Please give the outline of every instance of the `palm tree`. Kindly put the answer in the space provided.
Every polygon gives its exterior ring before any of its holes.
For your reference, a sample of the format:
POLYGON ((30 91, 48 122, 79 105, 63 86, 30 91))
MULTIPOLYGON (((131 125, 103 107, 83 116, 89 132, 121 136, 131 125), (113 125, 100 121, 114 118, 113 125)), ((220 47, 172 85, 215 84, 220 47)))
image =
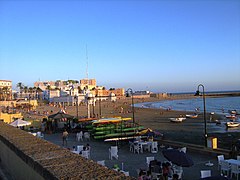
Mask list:
POLYGON ((24 88, 23 88, 25 93, 29 92, 28 91, 28 86, 24 86, 24 88))
POLYGON ((39 87, 37 87, 36 91, 38 92, 42 92, 42 89, 39 87))
POLYGON ((33 90, 32 88, 34 94, 35 100, 36 98, 36 93, 37 95, 36 90, 38 88, 34 87, 33 86, 33 90))
POLYGON ((82 93, 83 91, 79 85, 78 88, 78 93, 82 93))
POLYGON ((46 88, 47 90, 51 90, 51 86, 49 84, 46 88))
POLYGON ((22 90, 24 85, 22 84, 24 83, 20 82, 17 84, 17 87, 20 89, 18 90, 22 90))
POLYGON ((3 100, 3 88, 0 88, 0 100, 3 100))
POLYGON ((40 97, 43 97, 39 95, 43 92, 41 88, 39 87, 38 86, 36 90, 37 92, 37 99, 40 99, 40 97))
POLYGON ((33 90, 32 86, 31 88, 30 86, 28 89, 31 94, 32 94, 33 90))
POLYGON ((19 87, 20 97, 22 97, 22 91, 24 86, 22 82, 19 82, 17 85, 18 89, 19 87))
POLYGON ((3 98, 5 102, 9 97, 8 97, 10 93, 9 91, 10 91, 9 87, 6 86, 2 88, 3 98))

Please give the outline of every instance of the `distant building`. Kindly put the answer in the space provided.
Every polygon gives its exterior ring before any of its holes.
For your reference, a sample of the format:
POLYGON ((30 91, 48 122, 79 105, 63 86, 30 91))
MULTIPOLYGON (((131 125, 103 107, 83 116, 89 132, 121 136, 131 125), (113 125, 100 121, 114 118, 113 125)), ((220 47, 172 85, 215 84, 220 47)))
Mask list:
POLYGON ((56 97, 60 97, 60 90, 56 89, 52 89, 50 90, 44 91, 43 95, 44 93, 44 99, 49 100, 49 102, 52 98, 56 97))
POLYGON ((135 90, 134 95, 145 95, 150 94, 150 91, 136 91, 135 90))
POLYGON ((38 81, 34 83, 34 87, 39 88, 44 91, 45 89, 46 91, 49 86, 51 89, 57 88, 56 87, 55 82, 53 81, 38 81))
POLYGON ((8 80, 0 80, 0 88, 7 87, 11 88, 12 90, 12 81, 8 80))
POLYGON ((99 89, 95 90, 95 94, 98 96, 110 96, 112 92, 115 96, 124 96, 125 94, 125 92, 124 88, 119 88, 117 89, 107 90, 103 89, 99 89))
POLYGON ((0 80, 0 99, 1 101, 12 100, 12 81, 8 80, 0 80))
MULTIPOLYGON (((43 99, 49 100, 51 103, 55 103, 71 105, 74 102, 73 97, 85 96, 86 94, 90 93, 95 97, 97 96, 101 98, 101 99, 105 97, 112 97, 111 100, 115 102, 116 97, 123 96, 125 95, 125 90, 122 88, 114 89, 116 88, 111 88, 110 90, 106 90, 105 87, 96 85, 96 79, 81 79, 79 82, 75 80, 70 80, 66 81, 58 80, 55 82, 53 81, 35 82, 34 85, 35 88, 39 88, 43 90, 43 99), (71 97, 70 99, 68 98, 71 97)), ((83 98, 79 98, 79 102, 83 100, 83 98)))
POLYGON ((81 79, 80 82, 80 88, 82 89, 86 88, 85 89, 93 90, 92 89, 96 88, 96 80, 94 79, 81 79))
POLYGON ((159 98, 165 98, 169 97, 169 94, 167 93, 154 93, 150 94, 150 97, 159 98))
POLYGON ((78 96, 68 96, 54 97, 50 99, 50 103, 57 105, 64 106, 71 106, 69 105, 73 106, 76 105, 77 102, 79 106, 80 103, 84 103, 85 101, 85 95, 80 95, 78 96))

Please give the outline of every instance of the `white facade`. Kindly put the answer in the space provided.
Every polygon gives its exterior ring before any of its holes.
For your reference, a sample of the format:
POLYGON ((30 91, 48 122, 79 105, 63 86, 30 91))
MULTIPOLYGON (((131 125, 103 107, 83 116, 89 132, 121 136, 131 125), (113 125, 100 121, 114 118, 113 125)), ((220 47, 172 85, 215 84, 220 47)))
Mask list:
POLYGON ((55 97, 51 99, 50 100, 51 103, 65 105, 71 106, 69 105, 75 105, 77 101, 78 105, 82 102, 85 102, 85 95, 82 94, 78 96, 68 96, 55 97), (77 97, 77 99, 75 98, 77 97))
POLYGON ((12 81, 4 80, 0 80, 0 88, 4 87, 8 87, 12 89, 12 81))

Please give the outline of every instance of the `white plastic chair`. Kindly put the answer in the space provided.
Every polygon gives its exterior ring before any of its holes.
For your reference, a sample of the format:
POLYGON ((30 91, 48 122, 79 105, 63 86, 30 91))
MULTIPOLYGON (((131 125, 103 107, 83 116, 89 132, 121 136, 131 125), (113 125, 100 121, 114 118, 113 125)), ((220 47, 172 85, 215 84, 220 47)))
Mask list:
POLYGON ((231 164, 231 178, 232 180, 232 176, 233 174, 237 176, 237 180, 238 180, 238 175, 240 172, 240 167, 239 166, 235 164, 231 164))
POLYGON ((143 152, 142 144, 136 143, 134 143, 133 147, 133 151, 134 153, 138 153, 138 154, 143 152))
POLYGON ((87 159, 91 158, 90 157, 90 153, 87 149, 86 151, 82 151, 82 152, 81 156, 87 159))
POLYGON ((85 140, 88 141, 90 141, 90 136, 89 132, 85 132, 83 135, 85 140))
POLYGON ((84 146, 82 145, 78 145, 77 148, 77 152, 79 152, 80 153, 83 149, 84 146))
POLYGON ((119 171, 122 172, 125 176, 129 176, 129 172, 127 171, 121 171, 123 170, 119 171))
POLYGON ((183 173, 183 168, 180 166, 174 166, 170 163, 172 162, 168 162, 172 165, 170 166, 173 166, 173 172, 174 174, 178 174, 179 179, 182 179, 183 173))
POLYGON ((143 146, 143 150, 146 151, 151 152, 152 144, 153 143, 147 143, 147 144, 143 146))
POLYGON ((102 161, 97 161, 97 163, 103 166, 105 166, 105 160, 100 160, 102 161))
POLYGON ((152 142, 151 151, 153 153, 157 153, 158 151, 158 143, 159 142, 156 141, 152 142))
POLYGON ((36 133, 36 136, 39 138, 44 138, 44 136, 40 131, 36 133))
POLYGON ((211 170, 202 170, 200 171, 201 175, 201 178, 210 177, 211 175, 211 170))
POLYGON ((224 155, 219 155, 217 156, 218 160, 218 169, 220 169, 221 165, 221 161, 225 160, 224 159, 224 155))
POLYGON ((180 151, 186 153, 187 149, 188 148, 184 147, 180 149, 180 151))
POLYGON ((154 157, 146 157, 146 160, 147 168, 149 168, 149 165, 152 160, 156 160, 155 159, 154 157))
POLYGON ((240 160, 240 155, 238 155, 237 158, 237 160, 240 160))
POLYGON ((130 141, 129 142, 130 149, 128 149, 132 152, 134 152, 134 143, 130 141))
POLYGON ((221 167, 221 173, 225 173, 226 171, 227 177, 229 175, 230 167, 229 163, 227 161, 223 160, 220 161, 221 167))
POLYGON ((118 159, 118 147, 116 146, 111 146, 111 148, 109 148, 109 159, 113 160, 112 159, 113 157, 117 159, 118 159))
POLYGON ((79 141, 83 141, 83 132, 81 130, 80 132, 76 134, 76 139, 79 143, 79 141))

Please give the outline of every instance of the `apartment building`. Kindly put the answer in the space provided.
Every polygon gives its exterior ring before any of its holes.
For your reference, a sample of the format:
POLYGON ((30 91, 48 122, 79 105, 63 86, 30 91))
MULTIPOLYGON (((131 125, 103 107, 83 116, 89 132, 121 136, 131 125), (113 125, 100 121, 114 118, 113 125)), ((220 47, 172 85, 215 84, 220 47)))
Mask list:
POLYGON ((94 79, 81 79, 80 82, 80 88, 82 89, 86 88, 92 90, 90 89, 96 88, 96 80, 94 79))
POLYGON ((0 99, 1 101, 12 100, 12 81, 8 80, 0 80, 0 99))
POLYGON ((95 90, 95 94, 98 96, 110 96, 112 93, 116 95, 114 96, 124 96, 125 95, 125 91, 124 88, 119 88, 117 89, 108 90, 104 89, 99 89, 95 90))

